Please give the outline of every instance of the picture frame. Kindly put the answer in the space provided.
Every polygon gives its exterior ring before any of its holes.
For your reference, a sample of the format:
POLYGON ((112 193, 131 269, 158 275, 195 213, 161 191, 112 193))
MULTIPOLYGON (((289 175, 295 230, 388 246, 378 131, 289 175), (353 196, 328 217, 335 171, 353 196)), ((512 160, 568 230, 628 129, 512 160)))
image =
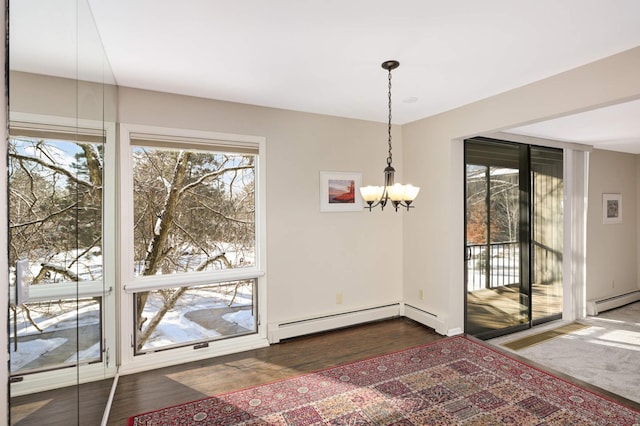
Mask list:
POLYGON ((611 224, 622 223, 622 198, 621 194, 613 193, 603 193, 602 199, 603 203, 602 208, 603 220, 603 224, 611 224))
POLYGON ((320 212, 340 212, 363 211, 363 202, 358 190, 362 185, 362 173, 358 172, 344 172, 320 171, 320 212))

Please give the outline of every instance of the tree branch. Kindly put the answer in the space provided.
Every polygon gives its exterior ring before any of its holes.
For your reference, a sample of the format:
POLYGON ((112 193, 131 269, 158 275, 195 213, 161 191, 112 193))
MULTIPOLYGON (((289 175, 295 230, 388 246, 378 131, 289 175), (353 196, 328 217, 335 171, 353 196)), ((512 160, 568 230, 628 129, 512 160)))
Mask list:
POLYGON ((181 193, 185 192, 192 188, 201 184, 206 180, 223 174, 228 172, 249 169, 251 169, 255 166, 251 165, 246 165, 242 166, 238 166, 226 168, 210 172, 202 176, 198 179, 190 184, 186 185, 182 188, 181 193))
MULTIPOLYGON (((180 298, 190 287, 184 286, 186 287, 181 287, 176 290, 163 305, 161 309, 156 313, 150 321, 147 327, 138 335, 136 345, 138 350, 140 350, 164 317, 168 311, 172 309, 180 298)), ((216 261, 221 260, 231 269, 232 265, 226 257, 225 252, 212 257, 208 258, 197 267, 197 271, 203 271, 207 265, 216 261)))
POLYGON ((10 225, 10 229, 25 227, 31 225, 42 223, 53 218, 54 217, 64 213, 69 210, 74 209, 77 205, 76 201, 74 203, 62 209, 52 213, 47 216, 27 222, 23 223, 10 225))
POLYGON ((88 182, 77 178, 77 176, 65 169, 54 164, 48 163, 37 157, 23 155, 15 153, 9 153, 10 157, 12 157, 22 161, 27 161, 34 162, 57 173, 61 174, 65 176, 72 181, 82 186, 90 188, 94 187, 91 182, 88 182))
POLYGON ((55 272, 67 277, 74 282, 78 282, 79 279, 77 274, 71 270, 60 265, 55 264, 51 263, 45 263, 41 265, 41 269, 33 281, 33 284, 36 284, 42 280, 45 276, 46 272, 55 272))

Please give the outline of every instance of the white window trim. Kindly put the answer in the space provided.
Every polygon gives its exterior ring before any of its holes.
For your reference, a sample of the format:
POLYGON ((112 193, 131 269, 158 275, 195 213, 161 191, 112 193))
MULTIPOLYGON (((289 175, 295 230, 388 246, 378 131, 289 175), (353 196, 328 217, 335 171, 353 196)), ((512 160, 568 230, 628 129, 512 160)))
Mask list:
MULTIPOLYGON (((27 303, 62 300, 72 300, 93 297, 101 297, 105 295, 111 294, 112 288, 109 284, 104 284, 100 281, 83 281, 80 285, 70 282, 57 284, 29 286, 29 299, 27 303)), ((10 295, 10 301, 13 301, 10 295)))
POLYGON ((266 327, 267 322, 266 313, 266 199, 265 195, 266 181, 266 139, 262 137, 194 130, 124 123, 120 123, 119 166, 119 205, 120 221, 118 225, 119 254, 120 334, 120 349, 119 370, 120 374, 128 374, 268 346, 266 327), (235 337, 210 343, 208 347, 194 350, 192 345, 134 356, 134 310, 132 293, 160 288, 176 287, 175 281, 171 283, 172 276, 144 277, 135 277, 131 265, 134 253, 132 232, 133 224, 133 198, 130 190, 133 186, 131 135, 136 136, 142 135, 195 139, 201 141, 210 141, 213 146, 223 141, 231 145, 257 148, 258 152, 255 165, 255 174, 257 181, 255 192, 256 211, 255 222, 256 244, 256 263, 254 267, 238 270, 204 274, 200 273, 180 274, 195 279, 189 285, 253 278, 257 278, 258 332, 252 335, 235 337))
POLYGON ((194 286, 252 279, 264 276, 264 272, 256 268, 242 268, 244 269, 226 270, 211 272, 189 272, 180 274, 180 281, 176 284, 176 278, 171 275, 143 276, 134 278, 135 280, 124 284, 123 290, 128 294, 132 294, 138 292, 186 286, 190 287, 194 286))

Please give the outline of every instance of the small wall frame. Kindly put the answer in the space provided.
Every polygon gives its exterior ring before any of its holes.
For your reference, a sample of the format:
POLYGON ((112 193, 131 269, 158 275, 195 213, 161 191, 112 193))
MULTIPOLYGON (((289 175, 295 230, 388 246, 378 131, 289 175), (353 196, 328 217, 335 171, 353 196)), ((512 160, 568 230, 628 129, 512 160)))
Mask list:
POLYGON ((362 199, 359 193, 359 189, 362 184, 362 173, 356 172, 342 172, 320 171, 320 212, 327 212, 363 211, 363 204, 362 199))
POLYGON ((622 223, 622 198, 621 194, 611 193, 603 193, 602 198, 603 206, 602 204, 603 224, 611 224, 622 223))

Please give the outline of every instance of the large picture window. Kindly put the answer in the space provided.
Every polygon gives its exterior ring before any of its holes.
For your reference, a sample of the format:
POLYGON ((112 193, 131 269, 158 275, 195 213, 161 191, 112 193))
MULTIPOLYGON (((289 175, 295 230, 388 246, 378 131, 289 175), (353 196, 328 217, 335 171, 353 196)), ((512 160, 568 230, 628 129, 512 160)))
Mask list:
POLYGON ((135 355, 191 345, 198 348, 207 347, 210 341, 258 332, 257 291, 259 271, 258 260, 256 182, 259 149, 257 144, 171 134, 131 132, 129 156, 131 179, 130 195, 132 220, 128 225, 132 238, 130 260, 132 273, 126 289, 133 299, 133 351, 135 355))
POLYGON ((254 186, 255 182, 254 155, 176 148, 172 149, 136 146, 132 149, 133 179, 135 274, 146 276, 246 267, 255 265, 254 186))

